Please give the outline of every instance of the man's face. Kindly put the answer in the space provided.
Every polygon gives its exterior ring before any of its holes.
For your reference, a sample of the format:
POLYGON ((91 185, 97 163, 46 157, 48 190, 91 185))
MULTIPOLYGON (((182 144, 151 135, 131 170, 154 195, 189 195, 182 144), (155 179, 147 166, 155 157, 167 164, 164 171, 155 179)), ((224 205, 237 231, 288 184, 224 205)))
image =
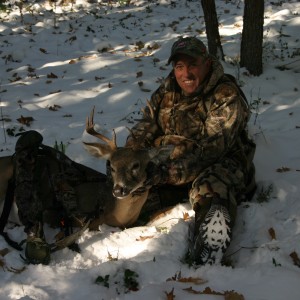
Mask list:
POLYGON ((208 60, 204 61, 203 57, 194 58, 187 55, 181 54, 176 57, 173 65, 174 69, 174 73, 178 84, 181 88, 183 90, 184 94, 188 96, 192 95, 196 92, 198 88, 205 78, 209 70, 210 65, 208 60))

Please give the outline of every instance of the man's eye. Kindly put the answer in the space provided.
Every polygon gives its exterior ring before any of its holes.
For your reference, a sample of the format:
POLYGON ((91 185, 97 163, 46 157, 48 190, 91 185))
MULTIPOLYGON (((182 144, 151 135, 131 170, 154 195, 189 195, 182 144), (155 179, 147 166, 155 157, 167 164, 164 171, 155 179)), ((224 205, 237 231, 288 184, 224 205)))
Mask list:
POLYGON ((196 63, 191 63, 189 66, 189 68, 197 68, 199 65, 196 63))

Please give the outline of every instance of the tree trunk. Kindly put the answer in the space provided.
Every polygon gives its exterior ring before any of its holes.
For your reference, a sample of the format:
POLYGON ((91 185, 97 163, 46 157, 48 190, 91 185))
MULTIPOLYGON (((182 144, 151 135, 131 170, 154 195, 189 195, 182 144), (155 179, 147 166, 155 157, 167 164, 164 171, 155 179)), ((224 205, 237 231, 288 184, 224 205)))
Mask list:
POLYGON ((248 70, 250 74, 257 76, 261 74, 263 70, 262 59, 263 32, 264 16, 264 0, 245 0, 244 14, 243 19, 243 25, 241 47, 241 55, 240 66, 244 67, 248 70))
POLYGON ((215 56, 219 59, 224 60, 224 55, 221 43, 220 38, 218 27, 218 22, 216 10, 215 1, 213 0, 201 0, 202 10, 203 8, 206 29, 206 33, 208 42, 208 47, 209 53, 215 56))

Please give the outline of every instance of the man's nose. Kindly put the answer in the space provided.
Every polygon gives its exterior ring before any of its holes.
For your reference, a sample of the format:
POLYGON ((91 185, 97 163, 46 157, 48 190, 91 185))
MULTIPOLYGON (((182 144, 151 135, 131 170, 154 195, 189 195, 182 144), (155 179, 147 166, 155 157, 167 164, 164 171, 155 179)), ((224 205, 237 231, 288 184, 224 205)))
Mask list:
POLYGON ((190 67, 189 66, 185 66, 182 71, 183 75, 186 76, 190 75, 191 74, 190 67))

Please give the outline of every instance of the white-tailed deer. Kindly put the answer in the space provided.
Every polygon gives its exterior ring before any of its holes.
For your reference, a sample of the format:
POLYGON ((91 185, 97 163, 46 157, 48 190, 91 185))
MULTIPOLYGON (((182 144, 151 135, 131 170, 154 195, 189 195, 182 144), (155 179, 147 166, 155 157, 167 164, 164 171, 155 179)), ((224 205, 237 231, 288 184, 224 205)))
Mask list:
MULTIPOLYGON (((133 225, 137 220, 142 208, 146 201, 150 187, 144 186, 147 179, 146 169, 151 160, 160 160, 169 156, 171 151, 169 147, 146 149, 135 149, 123 147, 117 148, 115 132, 113 138, 109 139, 100 133, 95 131, 94 126, 94 108, 91 112, 89 117, 86 122, 86 131, 91 135, 98 138, 105 143, 84 143, 90 153, 94 155, 108 160, 111 168, 112 185, 112 195, 114 196, 103 215, 103 223, 113 226, 126 227, 133 225)), ((94 220, 94 225, 98 225, 102 220, 94 220)))

